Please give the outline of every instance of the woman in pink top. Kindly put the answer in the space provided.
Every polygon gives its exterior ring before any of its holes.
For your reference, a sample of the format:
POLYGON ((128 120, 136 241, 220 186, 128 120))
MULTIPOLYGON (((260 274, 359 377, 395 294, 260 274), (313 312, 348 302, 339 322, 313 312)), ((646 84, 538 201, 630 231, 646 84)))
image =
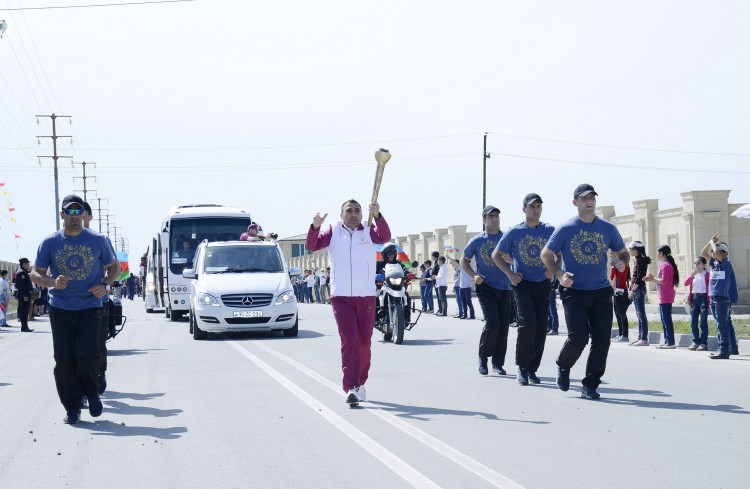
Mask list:
POLYGON ((663 245, 657 249, 657 255, 660 265, 657 278, 650 274, 644 277, 644 281, 657 283, 657 296, 659 303, 660 314, 664 333, 664 343, 658 346, 659 349, 674 349, 675 345, 674 328, 672 318, 672 308, 675 297, 675 288, 679 283, 679 274, 674 259, 671 254, 671 248, 667 245, 663 245))

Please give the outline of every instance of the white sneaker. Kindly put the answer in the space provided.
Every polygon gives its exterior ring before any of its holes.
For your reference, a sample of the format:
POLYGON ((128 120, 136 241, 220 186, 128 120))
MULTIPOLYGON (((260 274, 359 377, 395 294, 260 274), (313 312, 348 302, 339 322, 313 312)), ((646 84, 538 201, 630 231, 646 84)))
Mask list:
POLYGON ((347 391, 346 399, 346 403, 350 405, 357 405, 359 402, 359 398, 357 394, 357 388, 354 388, 347 391))
POLYGON ((360 402, 365 402, 366 400, 366 390, 364 385, 356 388, 355 387, 355 391, 360 402))
POLYGON ((621 340, 622 336, 619 336, 611 338, 611 342, 619 342, 621 340))

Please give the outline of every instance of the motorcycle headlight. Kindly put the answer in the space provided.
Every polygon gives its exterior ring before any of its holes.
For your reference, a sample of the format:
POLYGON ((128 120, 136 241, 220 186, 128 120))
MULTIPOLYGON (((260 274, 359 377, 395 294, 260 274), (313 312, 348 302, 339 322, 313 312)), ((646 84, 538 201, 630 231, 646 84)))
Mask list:
POLYGON ((397 278, 390 278, 389 281, 392 285, 398 286, 402 285, 403 281, 403 278, 399 278, 401 277, 397 278))
POLYGON ((215 307, 220 307, 221 305, 217 298, 209 294, 205 293, 201 293, 198 297, 199 303, 203 305, 209 305, 215 307))
POLYGON ((283 305, 283 304, 296 302, 296 297, 293 292, 294 291, 289 290, 279 295, 276 300, 275 305, 283 305))

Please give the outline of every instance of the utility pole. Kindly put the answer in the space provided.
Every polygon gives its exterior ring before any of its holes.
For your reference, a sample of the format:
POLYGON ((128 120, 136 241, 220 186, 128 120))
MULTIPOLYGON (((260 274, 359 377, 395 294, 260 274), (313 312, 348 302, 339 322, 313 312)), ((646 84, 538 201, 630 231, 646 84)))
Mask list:
MULTIPOLYGON (((483 199, 482 210, 487 206, 486 199, 486 179, 487 181, 486 172, 486 162, 490 155, 487 151, 487 133, 485 131, 483 141, 484 139, 483 152, 483 199)), ((483 224, 483 231, 485 228, 483 224)))
POLYGON ((111 241, 110 230, 110 221, 109 223, 110 214, 106 214, 106 222, 107 236, 111 241))
MULTIPOLYGON (((96 177, 88 177, 86 173, 86 165, 96 165, 96 163, 83 161, 80 163, 82 166, 82 171, 83 175, 80 177, 74 175, 73 179, 80 178, 83 180, 83 199, 88 202, 87 197, 87 179, 92 178, 96 181, 96 177)), ((77 163, 73 162, 73 166, 77 163)))
POLYGON ((58 158, 72 158, 72 156, 59 156, 57 153, 57 137, 73 137, 71 136, 58 136, 56 130, 56 118, 69 118, 72 116, 62 116, 54 114, 48 115, 36 115, 37 118, 42 117, 50 117, 52 121, 52 136, 37 136, 38 138, 45 137, 52 138, 53 144, 53 156, 37 156, 40 158, 53 158, 54 164, 54 175, 55 197, 55 216, 56 230, 60 230, 60 221, 59 214, 60 210, 59 187, 58 162, 58 158))
MULTIPOLYGON (((119 226, 113 226, 114 228, 114 240, 113 242, 115 247, 115 251, 117 251, 117 244, 118 240, 117 239, 119 226)), ((122 248, 121 251, 123 251, 122 248)))
MULTIPOLYGON (((101 201, 103 200, 107 201, 109 199, 105 198, 97 198, 93 200, 97 200, 98 204, 98 210, 97 214, 99 223, 99 232, 101 235, 102 231, 102 214, 101 201)), ((104 209, 105 211, 109 209, 104 209)))

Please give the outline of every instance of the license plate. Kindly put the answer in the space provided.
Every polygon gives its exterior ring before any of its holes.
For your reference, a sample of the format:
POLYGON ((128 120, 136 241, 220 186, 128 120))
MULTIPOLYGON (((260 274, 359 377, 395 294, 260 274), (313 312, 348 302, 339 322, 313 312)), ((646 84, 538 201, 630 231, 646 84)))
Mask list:
POLYGON ((233 317, 236 318, 245 318, 260 317, 264 316, 262 311, 236 311, 234 312, 233 313, 233 317))

